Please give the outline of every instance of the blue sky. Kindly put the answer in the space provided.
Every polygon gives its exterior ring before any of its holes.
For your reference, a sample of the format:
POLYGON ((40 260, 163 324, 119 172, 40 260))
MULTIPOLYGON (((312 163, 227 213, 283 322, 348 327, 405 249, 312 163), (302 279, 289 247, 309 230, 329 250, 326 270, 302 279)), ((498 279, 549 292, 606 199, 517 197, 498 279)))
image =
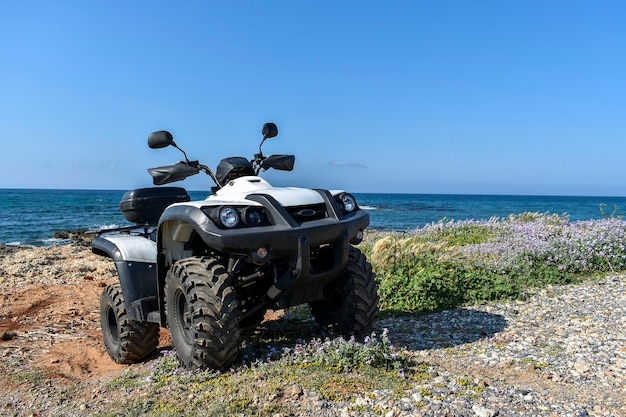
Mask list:
MULTIPOLYGON (((266 178, 274 184, 350 190, 357 192, 572 195, 626 195, 626 2, 620 1, 270 1, 22 1, 0 2, 0 122, 2 147, 0 153, 0 188, 128 189, 152 185, 146 168, 180 161, 181 156, 174 148, 149 150, 146 138, 151 131, 168 129, 188 155, 213 167, 226 156, 252 156, 258 149, 261 125, 268 120, 278 124, 280 135, 265 144, 264 153, 295 153, 297 162, 293 172, 268 172, 266 178)), ((210 178, 195 176, 179 184, 195 191, 210 188, 210 178)))

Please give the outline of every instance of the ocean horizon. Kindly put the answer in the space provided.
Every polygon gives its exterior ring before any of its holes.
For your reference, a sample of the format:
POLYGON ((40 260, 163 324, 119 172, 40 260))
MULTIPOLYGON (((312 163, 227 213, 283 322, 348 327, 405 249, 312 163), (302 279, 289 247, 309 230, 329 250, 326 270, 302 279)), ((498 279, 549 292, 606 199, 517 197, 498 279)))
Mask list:
MULTIPOLYGON (((610 196, 497 195, 463 194, 354 193, 359 205, 370 214, 370 229, 402 231, 407 231, 444 220, 484 220, 496 217, 505 218, 512 214, 534 212, 567 215, 571 221, 596 220, 605 217, 623 217, 625 213, 626 197, 610 196)), ((0 189, 0 244, 41 246, 68 243, 54 237, 54 233, 69 230, 94 230, 132 225, 125 220, 119 208, 119 203, 126 190, 29 189, 0 189)), ((192 200, 202 200, 210 194, 206 191, 189 191, 192 200)))

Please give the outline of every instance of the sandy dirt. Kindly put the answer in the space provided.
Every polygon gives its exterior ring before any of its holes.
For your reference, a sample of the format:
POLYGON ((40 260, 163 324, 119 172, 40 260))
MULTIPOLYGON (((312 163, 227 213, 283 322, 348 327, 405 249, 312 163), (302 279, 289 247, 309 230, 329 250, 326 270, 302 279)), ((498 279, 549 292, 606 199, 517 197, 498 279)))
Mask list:
MULTIPOLYGON (((3 368, 19 366, 25 369, 37 369, 43 372, 45 377, 59 379, 61 383, 66 383, 105 378, 123 372, 128 366, 114 363, 106 351, 100 329, 99 314, 99 297, 104 287, 117 279, 112 261, 92 254, 88 247, 70 245, 44 248, 20 248, 0 246, 0 360, 3 368)), ((171 345, 167 331, 162 328, 160 347, 165 348, 171 345)), ((0 391, 12 388, 0 385, 0 391)))

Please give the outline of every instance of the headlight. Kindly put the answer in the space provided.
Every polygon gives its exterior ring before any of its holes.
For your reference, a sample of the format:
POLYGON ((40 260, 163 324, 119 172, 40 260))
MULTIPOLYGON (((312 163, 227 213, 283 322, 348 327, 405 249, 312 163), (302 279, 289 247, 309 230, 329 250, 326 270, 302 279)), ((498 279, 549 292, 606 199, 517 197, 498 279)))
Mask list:
POLYGON ((253 227, 256 226, 260 226, 264 221, 264 215, 262 210, 258 208, 254 207, 248 207, 243 210, 242 214, 242 218, 245 225, 253 227))
POLYGON ((238 226, 240 220, 239 213, 235 208, 231 207, 223 207, 219 209, 219 215, 218 217, 220 222, 224 227, 229 228, 234 228, 238 226))
POLYGON ((339 196, 343 208, 346 213, 349 213, 354 211, 357 209, 357 205, 356 200, 351 194, 347 193, 344 193, 339 196))
POLYGON ((263 208, 254 206, 247 207, 219 206, 217 207, 205 207, 202 209, 204 213, 208 215, 219 228, 224 229, 233 229, 242 227, 254 227, 265 226, 271 224, 268 219, 268 217, 263 208))

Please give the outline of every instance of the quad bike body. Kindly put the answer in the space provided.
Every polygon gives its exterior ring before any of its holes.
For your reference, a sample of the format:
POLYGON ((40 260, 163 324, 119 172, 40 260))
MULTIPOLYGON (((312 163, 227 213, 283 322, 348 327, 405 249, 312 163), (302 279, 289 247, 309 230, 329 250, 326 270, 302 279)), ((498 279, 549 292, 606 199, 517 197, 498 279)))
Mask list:
POLYGON ((292 171, 295 158, 291 155, 262 155, 262 146, 265 140, 277 135, 277 128, 272 122, 263 126, 263 141, 253 160, 237 157, 222 159, 215 173, 197 161, 189 161, 184 151, 175 144, 171 133, 162 131, 151 134, 148 141, 151 148, 175 147, 185 154, 185 160, 175 165, 148 169, 156 186, 182 180, 203 170, 217 184, 205 200, 191 201, 185 189, 178 187, 159 187, 134 190, 125 193, 120 206, 126 218, 138 226, 102 231, 92 242, 92 252, 112 258, 116 266, 120 282, 105 288, 101 298, 101 323, 107 350, 117 363, 135 363, 152 354, 157 347, 159 326, 168 327, 178 356, 187 367, 224 369, 236 359, 240 342, 240 328, 260 324, 267 309, 282 309, 301 304, 309 304, 316 321, 343 334, 361 335, 370 331, 378 310, 378 297, 374 274, 364 255, 354 246, 361 242, 364 229, 369 225, 369 215, 360 209, 353 196, 345 192, 287 187, 273 187, 257 174, 269 168, 292 171))

